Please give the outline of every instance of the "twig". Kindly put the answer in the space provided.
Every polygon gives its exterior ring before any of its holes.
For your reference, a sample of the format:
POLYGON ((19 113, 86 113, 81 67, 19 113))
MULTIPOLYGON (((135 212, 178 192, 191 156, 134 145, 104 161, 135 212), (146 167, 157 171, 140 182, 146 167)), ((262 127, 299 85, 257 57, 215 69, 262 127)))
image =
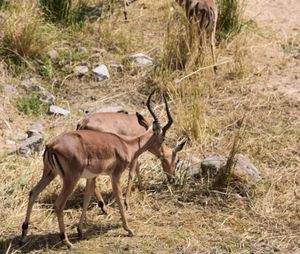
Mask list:
POLYGON ((217 66, 218 66, 229 63, 233 62, 232 59, 231 61, 227 61, 211 65, 203 67, 189 74, 178 80, 175 80, 175 83, 178 83, 187 78, 195 74, 196 74, 201 71, 207 69, 217 66))

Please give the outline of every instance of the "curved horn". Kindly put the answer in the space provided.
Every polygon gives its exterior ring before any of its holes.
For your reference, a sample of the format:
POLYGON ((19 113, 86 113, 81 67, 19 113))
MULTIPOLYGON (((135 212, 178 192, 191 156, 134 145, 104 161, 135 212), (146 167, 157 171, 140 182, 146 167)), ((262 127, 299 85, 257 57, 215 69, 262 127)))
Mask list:
POLYGON ((156 124, 158 129, 161 130, 161 125, 158 118, 151 107, 150 102, 153 95, 155 91, 155 89, 149 96, 147 100, 147 103, 146 104, 148 109, 152 116, 154 120, 154 124, 156 124))
POLYGON ((168 104, 167 101, 165 94, 163 94, 163 97, 165 105, 166 113, 167 111, 168 120, 167 124, 162 128, 163 135, 165 135, 167 130, 170 128, 173 123, 173 119, 169 110, 168 104))

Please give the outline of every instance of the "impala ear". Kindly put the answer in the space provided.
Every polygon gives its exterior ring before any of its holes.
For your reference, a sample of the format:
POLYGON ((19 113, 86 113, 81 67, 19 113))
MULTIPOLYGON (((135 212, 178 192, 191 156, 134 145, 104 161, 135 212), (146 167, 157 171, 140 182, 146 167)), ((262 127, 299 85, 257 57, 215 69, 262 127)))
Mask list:
POLYGON ((188 140, 184 140, 173 149, 173 153, 175 153, 175 154, 182 150, 187 141, 188 140))
POLYGON ((138 118, 138 123, 142 126, 147 130, 148 130, 149 126, 146 120, 145 119, 140 113, 136 112, 137 120, 138 118))

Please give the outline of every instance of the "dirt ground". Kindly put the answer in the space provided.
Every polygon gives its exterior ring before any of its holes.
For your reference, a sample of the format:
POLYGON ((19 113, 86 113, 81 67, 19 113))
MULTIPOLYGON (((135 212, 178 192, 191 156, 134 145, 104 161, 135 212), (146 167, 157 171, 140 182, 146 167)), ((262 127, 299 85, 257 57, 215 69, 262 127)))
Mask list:
POLYGON ((281 0, 266 0, 262 1, 256 0, 249 0, 246 9, 246 16, 254 20, 263 31, 265 39, 254 46, 250 51, 257 55, 257 62, 254 63, 260 76, 262 76, 262 82, 256 81, 257 88, 271 92, 278 90, 284 96, 289 96, 295 98, 300 101, 300 29, 300 2, 297 0, 279 1, 281 0), (291 44, 290 48, 286 48, 289 43, 291 44), (275 38, 270 41, 270 38, 275 38))

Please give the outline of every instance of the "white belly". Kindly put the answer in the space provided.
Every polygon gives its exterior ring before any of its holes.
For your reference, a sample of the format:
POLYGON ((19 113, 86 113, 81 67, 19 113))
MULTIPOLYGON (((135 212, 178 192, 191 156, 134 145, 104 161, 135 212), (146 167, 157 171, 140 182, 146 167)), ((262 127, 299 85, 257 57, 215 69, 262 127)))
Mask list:
POLYGON ((99 175, 110 175, 106 173, 105 172, 100 174, 95 174, 86 169, 85 168, 82 174, 81 173, 81 178, 91 179, 98 176, 99 175))

